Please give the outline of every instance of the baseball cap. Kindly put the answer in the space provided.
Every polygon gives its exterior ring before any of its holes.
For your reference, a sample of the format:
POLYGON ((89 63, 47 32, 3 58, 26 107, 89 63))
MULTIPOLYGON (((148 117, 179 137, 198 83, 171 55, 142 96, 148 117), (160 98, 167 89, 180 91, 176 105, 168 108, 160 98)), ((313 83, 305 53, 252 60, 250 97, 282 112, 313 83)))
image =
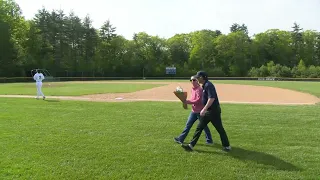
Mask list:
POLYGON ((208 76, 206 72, 204 71, 198 71, 196 75, 194 75, 194 77, 199 78, 200 77, 207 78, 208 76))

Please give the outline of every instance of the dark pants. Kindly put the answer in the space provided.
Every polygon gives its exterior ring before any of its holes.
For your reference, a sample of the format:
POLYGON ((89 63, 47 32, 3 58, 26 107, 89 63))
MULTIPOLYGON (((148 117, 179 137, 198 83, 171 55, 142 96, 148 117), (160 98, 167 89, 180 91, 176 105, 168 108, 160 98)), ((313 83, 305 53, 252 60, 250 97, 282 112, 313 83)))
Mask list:
POLYGON ((208 110, 204 116, 200 117, 199 121, 200 121, 198 125, 194 134, 193 138, 190 143, 193 147, 195 146, 203 130, 207 125, 210 121, 211 122, 217 131, 219 133, 222 145, 222 146, 226 147, 230 145, 229 142, 226 132, 222 124, 221 115, 221 111, 220 107, 216 110, 208 110))
MULTIPOLYGON (((181 142, 185 142, 184 141, 189 132, 196 120, 200 119, 200 113, 190 112, 190 114, 186 124, 185 128, 181 134, 178 138, 181 142)), ((205 125, 204 130, 206 137, 206 142, 209 143, 213 143, 211 133, 207 125, 206 127, 205 125)))

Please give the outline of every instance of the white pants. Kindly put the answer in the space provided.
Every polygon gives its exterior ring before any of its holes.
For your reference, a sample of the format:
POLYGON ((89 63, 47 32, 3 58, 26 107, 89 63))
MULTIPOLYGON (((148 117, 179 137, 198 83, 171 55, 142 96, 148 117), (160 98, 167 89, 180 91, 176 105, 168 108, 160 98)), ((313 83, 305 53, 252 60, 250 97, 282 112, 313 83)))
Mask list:
POLYGON ((38 99, 40 95, 41 96, 44 97, 44 93, 43 95, 41 88, 42 88, 42 82, 36 82, 37 92, 37 97, 38 99))

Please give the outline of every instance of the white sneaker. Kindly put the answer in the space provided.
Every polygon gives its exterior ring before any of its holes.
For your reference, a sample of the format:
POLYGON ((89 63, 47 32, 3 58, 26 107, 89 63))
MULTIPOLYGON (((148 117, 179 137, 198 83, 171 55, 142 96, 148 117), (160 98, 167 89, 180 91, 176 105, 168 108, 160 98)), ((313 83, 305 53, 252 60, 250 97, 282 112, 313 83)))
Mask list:
POLYGON ((228 147, 223 147, 223 150, 228 152, 229 151, 231 150, 231 146, 226 146, 228 147))

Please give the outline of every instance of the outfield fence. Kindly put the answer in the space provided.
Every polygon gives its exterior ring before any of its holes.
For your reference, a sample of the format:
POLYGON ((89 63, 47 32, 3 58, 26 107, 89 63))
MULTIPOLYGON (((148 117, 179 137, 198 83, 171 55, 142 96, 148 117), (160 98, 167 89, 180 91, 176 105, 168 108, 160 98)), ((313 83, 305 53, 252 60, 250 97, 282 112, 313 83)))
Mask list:
MULTIPOLYGON (((86 81, 117 80, 187 80, 191 77, 45 77, 47 78, 43 81, 45 82, 49 82, 68 81, 86 81)), ((316 82, 320 82, 320 78, 290 78, 268 77, 209 77, 210 80, 243 80, 264 81, 303 81, 316 82)), ((9 83, 28 82, 34 82, 33 78, 31 77, 0 77, 0 83, 9 83)))

